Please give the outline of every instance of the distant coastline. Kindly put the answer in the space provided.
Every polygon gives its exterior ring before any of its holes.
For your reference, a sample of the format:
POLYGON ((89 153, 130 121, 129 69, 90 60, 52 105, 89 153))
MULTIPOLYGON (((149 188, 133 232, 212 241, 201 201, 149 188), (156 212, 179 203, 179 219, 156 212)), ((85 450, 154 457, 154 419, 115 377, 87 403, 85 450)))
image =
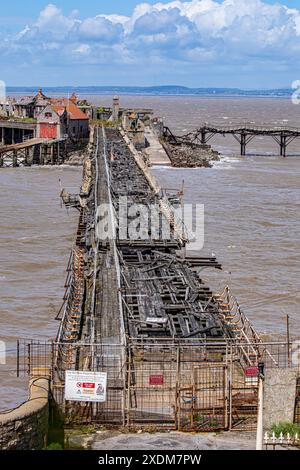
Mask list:
MULTIPOLYGON (((235 88, 191 88, 179 86, 163 86, 141 87, 111 86, 77 86, 64 86, 62 87, 43 87, 44 93, 55 94, 66 94, 75 92, 79 94, 92 95, 109 95, 113 94, 124 95, 174 96, 192 96, 215 97, 228 97, 232 98, 236 97, 265 98, 290 98, 294 91, 291 89, 246 90, 235 88)), ((40 86, 32 87, 7 87, 7 94, 36 94, 40 86)))

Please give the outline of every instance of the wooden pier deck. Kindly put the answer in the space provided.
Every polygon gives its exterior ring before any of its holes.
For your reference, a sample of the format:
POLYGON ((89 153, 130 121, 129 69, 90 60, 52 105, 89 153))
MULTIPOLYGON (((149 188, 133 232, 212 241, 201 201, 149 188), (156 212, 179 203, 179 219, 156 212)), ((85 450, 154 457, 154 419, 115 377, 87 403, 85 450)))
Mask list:
POLYGON ((8 145, 0 146, 0 167, 7 167, 30 166, 33 164, 56 164, 64 162, 66 151, 66 139, 48 140, 37 138, 33 138, 24 141, 24 142, 8 145))

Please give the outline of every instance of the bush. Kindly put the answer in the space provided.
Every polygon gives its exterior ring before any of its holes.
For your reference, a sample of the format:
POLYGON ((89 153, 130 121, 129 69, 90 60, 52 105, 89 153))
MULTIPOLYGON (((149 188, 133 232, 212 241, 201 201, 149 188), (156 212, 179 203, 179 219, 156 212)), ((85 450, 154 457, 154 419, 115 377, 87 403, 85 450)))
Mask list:
POLYGON ((56 451, 59 450, 63 450, 63 448, 61 444, 57 443, 52 443, 48 445, 44 450, 52 450, 56 451))
POLYGON ((272 425, 271 431, 274 432, 276 437, 280 437, 281 432, 285 437, 288 433, 292 436, 293 436, 298 433, 299 436, 300 434, 300 425, 289 422, 280 422, 280 423, 272 425))

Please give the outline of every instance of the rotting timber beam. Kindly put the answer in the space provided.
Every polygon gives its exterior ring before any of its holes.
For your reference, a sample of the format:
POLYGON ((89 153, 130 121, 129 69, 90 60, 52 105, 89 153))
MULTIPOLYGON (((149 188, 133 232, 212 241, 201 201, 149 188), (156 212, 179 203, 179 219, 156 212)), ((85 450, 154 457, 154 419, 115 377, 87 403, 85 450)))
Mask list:
MULTIPOLYGON (((197 268, 211 267, 221 269, 220 265, 214 257, 205 258, 194 255, 185 259, 180 254, 182 245, 175 232, 171 231, 167 239, 162 238, 160 231, 156 237, 136 239, 131 239, 128 231, 125 236, 117 231, 117 242, 121 271, 121 292, 127 337, 142 341, 146 339, 176 339, 184 341, 189 338, 193 338, 201 340, 232 338, 231 328, 223 321, 223 314, 219 308, 218 300, 214 297, 212 291, 204 284, 195 270, 197 268)), ((117 129, 106 129, 107 153, 110 157, 109 161, 111 192, 116 213, 118 217, 119 199, 126 196, 129 208, 134 204, 141 204, 149 208, 153 204, 160 205, 162 195, 153 190, 141 168, 137 164, 127 144, 117 129)), ((130 215, 127 222, 131 222, 130 215)))
POLYGON ((200 277, 200 270, 207 268, 222 269, 215 257, 201 257, 197 253, 186 257, 182 250, 182 241, 176 235, 176 231, 171 231, 166 239, 159 231, 156 237, 148 237, 146 233, 138 239, 132 239, 128 230, 121 234, 120 199, 126 197, 128 206, 125 220, 129 225, 134 220, 129 209, 135 205, 142 205, 148 208, 155 203, 159 207, 163 194, 157 191, 157 186, 149 184, 149 177, 139 165, 123 135, 116 129, 97 129, 98 148, 92 160, 92 184, 82 210, 85 214, 86 222, 82 240, 86 249, 84 255, 86 295, 83 305, 81 326, 79 340, 97 344, 107 341, 119 341, 123 322, 128 340, 142 342, 146 340, 157 342, 164 340, 188 341, 192 338, 200 342, 232 340, 240 333, 235 325, 229 322, 230 312, 225 311, 218 298, 200 277), (101 223, 100 219, 96 221, 96 209, 101 202, 105 204, 111 201, 112 210, 116 218, 116 240, 109 240, 105 243, 95 239, 96 223, 101 223))

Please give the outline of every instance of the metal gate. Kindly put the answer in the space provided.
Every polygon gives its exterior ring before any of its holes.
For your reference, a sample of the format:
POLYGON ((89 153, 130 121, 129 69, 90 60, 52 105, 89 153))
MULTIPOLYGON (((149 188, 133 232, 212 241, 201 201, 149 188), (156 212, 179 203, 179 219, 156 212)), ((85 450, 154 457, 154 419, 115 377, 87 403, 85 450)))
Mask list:
POLYGON ((184 383, 181 379, 180 387, 178 391, 178 429, 188 431, 208 431, 224 429, 228 428, 228 400, 226 383, 227 381, 227 366, 223 364, 200 364, 192 367, 191 371, 190 381, 184 377, 184 383))
POLYGON ((156 429, 176 429, 184 431, 211 431, 233 429, 244 429, 251 430, 255 426, 257 417, 258 391, 257 377, 247 374, 247 369, 236 356, 223 349, 210 349, 205 346, 186 347, 178 346, 136 345, 130 348, 115 344, 102 345, 75 344, 76 356, 88 357, 92 350, 97 359, 93 369, 108 373, 107 398, 105 403, 96 405, 64 402, 64 373, 58 373, 56 358, 62 345, 58 343, 28 342, 24 341, 17 347, 17 375, 33 375, 37 373, 44 373, 45 369, 51 370, 52 384, 52 391, 58 405, 64 409, 66 415, 72 423, 89 423, 122 425, 129 428, 142 427, 152 427, 156 429))

